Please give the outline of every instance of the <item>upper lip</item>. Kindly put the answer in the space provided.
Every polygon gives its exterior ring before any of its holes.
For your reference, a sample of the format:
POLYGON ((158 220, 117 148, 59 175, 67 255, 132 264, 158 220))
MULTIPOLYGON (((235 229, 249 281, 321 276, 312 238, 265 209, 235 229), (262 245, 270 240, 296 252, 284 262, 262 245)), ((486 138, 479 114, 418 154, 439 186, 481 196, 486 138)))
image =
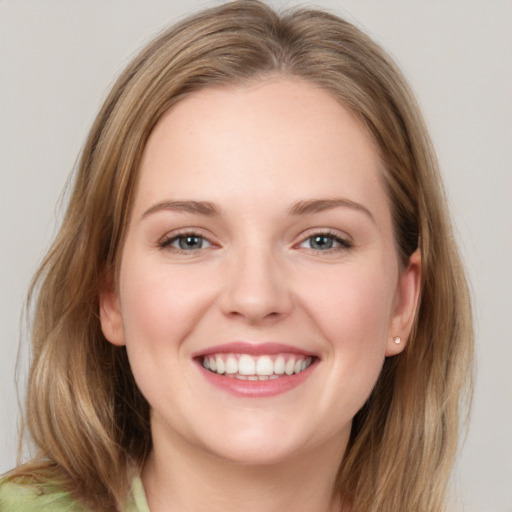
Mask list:
POLYGON ((274 342, 252 343, 238 341, 212 346, 202 350, 198 351, 192 355, 193 358, 223 353, 233 353, 253 355, 253 356, 278 354, 287 353, 291 353, 309 356, 315 356, 316 354, 307 350, 291 345, 274 342))

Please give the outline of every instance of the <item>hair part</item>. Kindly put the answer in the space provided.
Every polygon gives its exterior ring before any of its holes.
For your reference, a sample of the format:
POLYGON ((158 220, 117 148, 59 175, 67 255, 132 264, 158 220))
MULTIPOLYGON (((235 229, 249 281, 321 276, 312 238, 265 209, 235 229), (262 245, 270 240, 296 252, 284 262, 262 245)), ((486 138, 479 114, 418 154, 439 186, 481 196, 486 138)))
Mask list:
POLYGON ((311 82, 329 92, 364 123, 375 141, 385 167, 384 177, 394 222, 396 245, 400 260, 404 265, 415 250, 420 250, 422 261, 421 297, 413 332, 403 353, 387 360, 371 397, 354 419, 350 442, 340 466, 336 492, 358 512, 387 512, 401 510, 436 512, 443 510, 448 477, 456 454, 462 391, 469 388, 473 338, 468 288, 453 235, 434 152, 416 102, 401 73, 383 50, 353 25, 333 15, 316 10, 300 9, 279 14, 257 0, 244 0, 221 5, 188 18, 156 38, 133 61, 119 77, 96 118, 82 152, 67 212, 58 236, 35 277, 29 296, 36 301, 32 332, 33 356, 29 379, 26 424, 39 450, 38 457, 12 475, 37 475, 63 482, 76 497, 102 511, 119 510, 128 489, 131 468, 140 468, 152 448, 148 404, 135 383, 124 347, 116 347, 104 340, 99 321, 99 294, 107 286, 115 286, 123 241, 136 185, 140 161, 147 139, 163 114, 181 99, 201 89, 214 86, 243 85, 272 74, 311 82))

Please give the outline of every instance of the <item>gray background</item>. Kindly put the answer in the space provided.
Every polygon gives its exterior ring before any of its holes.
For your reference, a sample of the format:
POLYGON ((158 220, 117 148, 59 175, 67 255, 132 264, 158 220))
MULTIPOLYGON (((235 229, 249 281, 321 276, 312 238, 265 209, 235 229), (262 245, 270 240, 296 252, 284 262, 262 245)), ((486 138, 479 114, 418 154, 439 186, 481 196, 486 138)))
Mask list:
MULTIPOLYGON (((472 283, 477 333, 477 384, 471 426, 455 472, 458 509, 470 512, 512 512, 512 198, 512 2, 508 0, 324 0, 312 4, 327 7, 357 23, 385 47, 398 61, 419 97, 438 152, 463 253, 472 283)), ((0 473, 15 464, 17 428, 17 405, 14 376, 22 307, 28 283, 55 232, 60 210, 55 207, 66 179, 74 165, 88 129, 109 86, 133 53, 159 30, 183 15, 212 2, 193 0, 0 0, 0 235, 2 243, 0 254, 1 283, 0 292, 0 411, 0 473)), ((26 371, 27 348, 21 350, 21 382, 26 371)), ((298 2, 273 0, 274 6, 292 6, 298 2)))

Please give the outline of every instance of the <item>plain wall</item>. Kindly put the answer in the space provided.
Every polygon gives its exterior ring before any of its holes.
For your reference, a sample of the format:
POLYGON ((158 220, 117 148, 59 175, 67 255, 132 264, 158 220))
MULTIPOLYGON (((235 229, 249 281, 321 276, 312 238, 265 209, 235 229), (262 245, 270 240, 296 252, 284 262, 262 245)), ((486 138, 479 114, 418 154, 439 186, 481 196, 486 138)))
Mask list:
MULTIPOLYGON (((512 512, 512 52, 512 2, 508 0, 378 0, 325 0, 312 4, 325 7, 356 22, 393 55, 409 78, 422 106, 436 146, 473 291, 477 334, 477 381, 471 427, 460 456, 455 476, 461 509, 471 512, 512 512)), ((2 243, 0 254, 1 283, 0 292, 0 397, 0 473, 14 466, 18 419, 14 372, 22 307, 29 281, 55 233, 59 212, 56 205, 69 172, 73 168, 88 129, 111 83, 137 49, 157 32, 185 14, 212 3, 195 0, 0 0, 0 232, 2 243)), ((27 349, 21 352, 20 379, 23 383, 27 362, 27 349)), ((292 6, 298 2, 274 0, 273 6, 292 6)))

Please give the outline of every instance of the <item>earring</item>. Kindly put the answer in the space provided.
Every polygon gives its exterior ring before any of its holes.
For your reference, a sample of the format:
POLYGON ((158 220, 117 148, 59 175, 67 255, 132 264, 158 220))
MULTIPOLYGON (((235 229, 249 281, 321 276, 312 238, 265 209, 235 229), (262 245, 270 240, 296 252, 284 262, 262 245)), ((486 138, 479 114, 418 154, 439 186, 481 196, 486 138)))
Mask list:
POLYGON ((401 338, 398 336, 397 336, 393 338, 394 341, 397 345, 401 343, 401 338))

